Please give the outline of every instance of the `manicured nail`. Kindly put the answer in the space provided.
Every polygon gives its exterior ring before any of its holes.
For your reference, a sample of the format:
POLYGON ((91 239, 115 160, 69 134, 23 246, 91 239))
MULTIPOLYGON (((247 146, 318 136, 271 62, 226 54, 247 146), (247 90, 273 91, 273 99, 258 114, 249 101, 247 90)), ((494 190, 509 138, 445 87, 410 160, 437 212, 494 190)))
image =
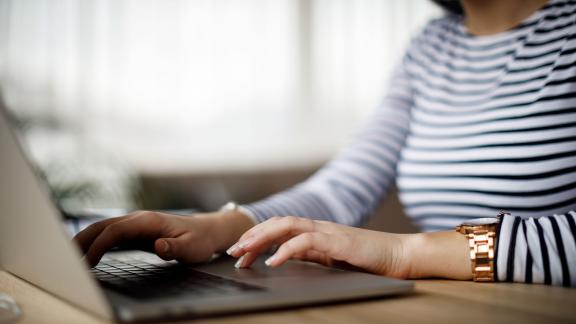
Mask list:
POLYGON ((271 266, 272 264, 276 259, 276 255, 272 255, 272 256, 268 258, 265 262, 265 263, 267 266, 271 266))
POLYGON ((238 243, 237 243, 233 245, 225 252, 229 255, 231 255, 238 250, 239 246, 238 248, 238 243))
POLYGON ((234 267, 238 269, 243 267, 244 256, 243 256, 239 258, 235 264, 234 267))

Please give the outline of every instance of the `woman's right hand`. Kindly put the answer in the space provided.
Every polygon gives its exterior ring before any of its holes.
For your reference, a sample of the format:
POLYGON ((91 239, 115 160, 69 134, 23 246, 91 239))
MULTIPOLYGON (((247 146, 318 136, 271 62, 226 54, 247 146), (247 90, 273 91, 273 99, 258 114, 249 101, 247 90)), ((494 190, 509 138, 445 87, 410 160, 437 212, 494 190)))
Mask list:
POLYGON ((208 262, 214 253, 224 251, 238 239, 243 233, 255 224, 245 215, 234 211, 205 214, 199 214, 191 216, 182 216, 146 211, 138 211, 125 216, 117 217, 104 220, 91 225, 76 235, 74 239, 81 249, 91 267, 95 266, 107 251, 118 246, 128 246, 140 249, 153 251, 161 258, 167 260, 177 260, 184 263, 208 262))

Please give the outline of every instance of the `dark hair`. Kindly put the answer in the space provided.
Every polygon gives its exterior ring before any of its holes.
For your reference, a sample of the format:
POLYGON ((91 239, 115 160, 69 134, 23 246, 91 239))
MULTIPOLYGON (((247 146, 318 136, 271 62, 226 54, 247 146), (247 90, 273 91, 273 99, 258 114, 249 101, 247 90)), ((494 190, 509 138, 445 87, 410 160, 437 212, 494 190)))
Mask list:
POLYGON ((442 8, 446 13, 451 14, 459 15, 463 15, 464 13, 462 6, 458 0, 432 0, 432 3, 433 2, 442 8))

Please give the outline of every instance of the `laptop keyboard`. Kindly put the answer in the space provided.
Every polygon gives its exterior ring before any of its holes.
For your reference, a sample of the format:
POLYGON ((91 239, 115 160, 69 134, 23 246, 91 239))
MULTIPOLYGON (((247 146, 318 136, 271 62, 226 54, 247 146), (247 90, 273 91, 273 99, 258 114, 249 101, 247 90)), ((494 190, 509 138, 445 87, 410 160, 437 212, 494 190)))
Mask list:
POLYGON ((265 288, 206 273, 192 269, 186 266, 173 263, 151 261, 140 257, 121 257, 117 258, 106 256, 92 271, 93 275, 97 278, 102 285, 127 296, 138 299, 150 299, 171 296, 192 295, 196 296, 219 295, 226 295, 250 292, 264 291, 265 288))

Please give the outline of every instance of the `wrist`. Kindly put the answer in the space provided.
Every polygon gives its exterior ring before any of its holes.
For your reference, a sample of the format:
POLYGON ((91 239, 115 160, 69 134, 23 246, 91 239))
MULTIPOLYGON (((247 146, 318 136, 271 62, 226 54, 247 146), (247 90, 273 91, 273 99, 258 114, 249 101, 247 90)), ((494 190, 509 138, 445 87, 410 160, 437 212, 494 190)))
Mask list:
POLYGON ((211 227, 210 234, 214 242, 214 249, 216 252, 220 252, 224 251, 238 240, 243 233, 255 225, 254 221, 246 215, 236 210, 232 210, 228 211, 223 211, 212 213, 207 215, 211 220, 211 227))
POLYGON ((444 231, 446 232, 424 233, 410 234, 405 237, 405 249, 409 263, 409 273, 408 277, 413 279, 422 278, 444 278, 462 280, 472 280, 471 264, 469 256, 468 243, 465 237, 461 234, 454 231, 444 231))

